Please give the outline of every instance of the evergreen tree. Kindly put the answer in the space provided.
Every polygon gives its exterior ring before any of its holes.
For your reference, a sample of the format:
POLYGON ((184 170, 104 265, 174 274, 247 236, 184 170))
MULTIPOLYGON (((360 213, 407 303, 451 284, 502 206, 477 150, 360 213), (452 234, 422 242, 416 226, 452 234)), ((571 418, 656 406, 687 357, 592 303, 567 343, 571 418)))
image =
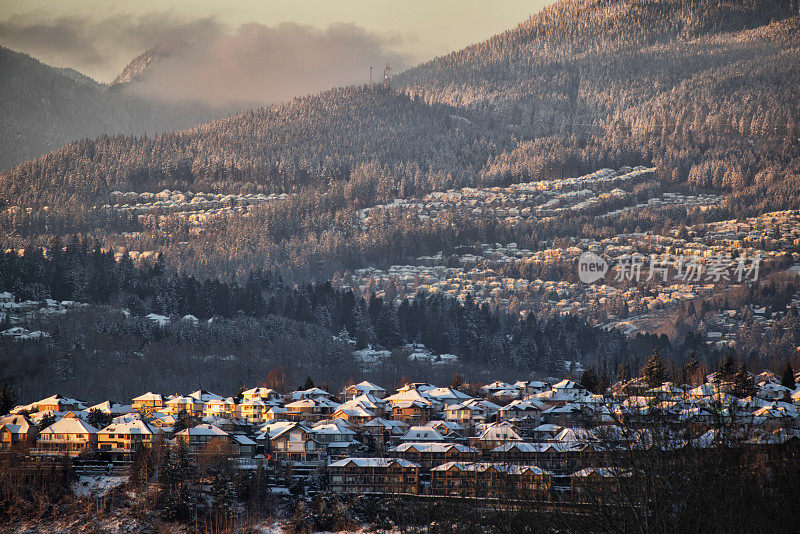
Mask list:
POLYGON ((176 422, 174 426, 174 432, 176 433, 188 428, 192 428, 200 422, 198 417, 189 414, 186 410, 182 409, 176 414, 176 422))
POLYGON ((619 366, 617 372, 616 378, 617 382, 625 383, 631 379, 630 373, 627 366, 625 362, 622 362, 619 366))
POLYGON ((747 371, 743 363, 734 377, 734 385, 732 393, 735 396, 739 398, 744 398, 749 397, 755 394, 756 390, 753 380, 749 373, 747 371))
POLYGON ((594 367, 590 366, 582 373, 580 381, 580 385, 584 387, 587 390, 592 393, 599 393, 599 383, 594 367))
POLYGON ((4 381, 0 386, 0 415, 8 414, 16 404, 17 399, 15 393, 8 382, 4 381))
POLYGON ((719 372, 723 380, 728 380, 732 378, 736 372, 736 367, 734 357, 732 353, 728 353, 723 359, 720 363, 719 372))
POLYGON ((312 376, 307 376, 307 377, 304 383, 300 388, 302 390, 306 390, 311 389, 315 387, 315 385, 311 377, 312 376))
POLYGON ((460 374, 456 372, 453 377, 450 386, 452 389, 456 389, 460 388, 463 384, 460 374))
POLYGON ((796 385, 795 380, 794 371, 792 367, 788 361, 787 361, 784 368, 781 379, 781 385, 791 390, 794 390, 796 385))
POLYGON ((55 414, 49 413, 44 416, 40 419, 38 426, 40 430, 42 430, 50 426, 56 422, 55 414))
POLYGON ((94 427, 98 429, 103 429, 111 423, 112 418, 111 414, 105 413, 98 409, 91 409, 87 417, 87 423, 94 427))
POLYGON ((658 349, 654 349, 651 355, 649 356, 642 369, 642 376, 650 387, 657 387, 663 384, 664 378, 664 367, 658 349))

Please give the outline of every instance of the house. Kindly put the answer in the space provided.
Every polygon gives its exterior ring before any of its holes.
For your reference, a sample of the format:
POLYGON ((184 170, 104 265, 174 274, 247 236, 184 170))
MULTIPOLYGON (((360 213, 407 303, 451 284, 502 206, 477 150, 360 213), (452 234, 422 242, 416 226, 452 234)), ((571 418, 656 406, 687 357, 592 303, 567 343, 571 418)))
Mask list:
POLYGON ((52 396, 30 404, 22 406, 18 406, 13 409, 11 413, 19 413, 23 411, 32 412, 58 412, 79 411, 87 409, 85 404, 79 400, 62 397, 58 394, 52 396))
POLYGON ((255 448, 255 443, 244 436, 233 436, 214 425, 210 424, 200 424, 192 428, 188 428, 176 433, 175 438, 187 444, 191 454, 214 453, 229 456, 238 456, 242 455, 242 449, 241 444, 238 438, 244 438, 244 452, 249 455, 253 455, 255 448))
POLYGON ((270 401, 279 399, 280 395, 276 390, 263 387, 256 387, 242 392, 242 397, 243 401, 259 399, 263 401, 270 401))
POLYGON ((553 471, 561 473, 568 473, 597 461, 596 449, 592 444, 574 442, 556 443, 543 443, 509 442, 489 451, 489 457, 492 461, 509 464, 534 465, 553 471))
POLYGON ((227 398, 211 399, 205 402, 203 416, 210 416, 219 417, 227 419, 233 418, 237 416, 237 405, 232 397, 227 398))
POLYGON ((499 392, 514 391, 519 393, 519 388, 511 384, 504 382, 500 381, 496 381, 484 386, 480 388, 482 392, 486 395, 493 395, 499 392))
POLYGON ((347 493, 366 494, 370 493, 387 494, 416 494, 419 490, 419 465, 403 459, 391 458, 345 458, 328 465, 329 485, 332 492, 337 493, 347 493))
POLYGON ((530 419, 537 423, 533 426, 538 426, 540 422, 542 413, 547 407, 544 403, 536 399, 528 400, 515 400, 505 406, 501 407, 498 411, 498 421, 508 421, 511 419, 530 419))
POLYGON ((631 484, 632 476, 632 471, 617 468, 599 467, 588 467, 575 472, 570 475, 570 486, 573 499, 582 502, 612 502, 618 498, 621 491, 631 484))
POLYGON ((426 394, 429 398, 437 401, 445 406, 448 406, 461 403, 472 398, 467 394, 455 389, 448 387, 444 387, 442 388, 437 388, 427 391, 426 394))
POLYGON ((386 414, 386 403, 384 400, 369 394, 363 394, 345 402, 339 406, 339 409, 362 408, 375 414, 375 416, 382 417, 386 414))
POLYGON ((318 441, 316 436, 310 428, 301 423, 295 422, 281 422, 266 425, 262 428, 269 440, 269 448, 277 461, 308 464, 320 464, 325 460, 326 452, 326 447, 318 441))
POLYGON ((324 397, 313 398, 309 397, 307 398, 302 398, 286 404, 286 418, 291 421, 305 421, 316 422, 330 417, 338 407, 338 404, 324 397))
POLYGON ((356 440, 357 433, 349 428, 346 424, 340 420, 336 420, 332 422, 321 422, 314 425, 311 430, 317 442, 326 447, 328 456, 334 458, 345 456, 355 451, 362 444, 356 440))
POLYGON ((425 426, 432 428, 439 432, 446 440, 453 441, 465 441, 464 437, 466 434, 465 427, 455 422, 440 420, 436 420, 434 421, 429 421, 425 426))
POLYGON ((108 400, 92 406, 88 408, 87 412, 91 412, 93 410, 97 410, 105 414, 111 415, 113 417, 132 413, 135 411, 132 405, 124 405, 108 400))
POLYGON ((562 406, 554 406, 542 411, 542 422, 564 427, 577 426, 582 425, 586 418, 586 416, 579 405, 569 403, 562 406))
POLYGON ((192 416, 201 417, 203 416, 205 403, 197 398, 189 396, 178 396, 167 400, 165 403, 165 411, 172 414, 177 414, 183 411, 192 416))
POLYGON ((512 441, 523 441, 522 437, 518 434, 515 428, 511 425, 507 423, 490 423, 484 428, 480 435, 470 438, 470 445, 481 450, 487 451, 495 448, 505 443, 512 441))
POLYGON ((514 383, 513 386, 519 389, 523 394, 528 395, 532 395, 546 391, 550 389, 550 385, 545 382, 541 381, 532 381, 522 380, 514 383))
POLYGON ((133 403, 133 409, 141 414, 146 415, 162 409, 164 405, 163 397, 159 394, 148 392, 132 399, 133 403))
POLYGON ((6 451, 25 448, 29 445, 33 445, 38 433, 36 427, 26 416, 19 414, 12 414, 0 418, 0 450, 6 451))
POLYGON ((557 383, 552 386, 552 390, 557 393, 566 394, 572 393, 576 391, 583 390, 583 388, 575 382, 569 379, 565 379, 557 383))
POLYGON ((363 395, 370 395, 382 400, 386 393, 385 389, 368 381, 362 381, 360 383, 348 386, 342 391, 342 397, 347 401, 363 395))
POLYGON ((101 454, 112 460, 123 461, 131 460, 133 455, 141 446, 150 447, 161 435, 161 431, 140 418, 123 423, 114 423, 97 432, 97 445, 101 454))
POLYGON ((401 444, 389 451, 390 455, 405 459, 420 465, 423 470, 429 470, 433 467, 448 462, 474 462, 478 460, 480 455, 480 451, 474 448, 460 444, 441 442, 412 442, 401 444))
POLYGON ((398 439, 407 432, 407 426, 404 422, 377 417, 360 426, 360 430, 372 436, 377 450, 381 451, 385 450, 387 443, 394 439, 398 439))
POLYGON ((536 466, 483 462, 474 463, 448 462, 431 469, 431 494, 438 495, 476 496, 510 499, 541 499, 549 497, 552 486, 552 473, 536 466))
POLYGON ((260 397, 257 396, 244 398, 241 403, 237 405, 239 417, 251 422, 262 422, 266 417, 266 413, 271 406, 260 397))
POLYGON ((98 429, 81 420, 73 412, 69 413, 53 424, 42 430, 39 434, 39 439, 33 453, 39 455, 67 455, 73 457, 94 451, 97 446, 97 439, 98 429))
POLYGON ((424 424, 432 418, 433 414, 433 407, 430 401, 425 399, 395 402, 392 406, 392 419, 405 422, 410 425, 415 425, 424 424))
POLYGON ((331 393, 316 387, 313 387, 308 389, 304 390, 295 391, 290 394, 290 400, 309 399, 318 401, 328 399, 332 396, 331 393))
POLYGON ((445 439, 437 430, 427 426, 412 426, 405 435, 400 438, 402 442, 411 442, 415 441, 428 442, 436 441, 444 443, 445 439))
POLYGON ((335 419, 342 419, 351 423, 358 425, 365 423, 376 417, 375 413, 359 406, 351 407, 344 407, 344 403, 333 413, 332 418, 335 419))
POLYGON ((476 405, 469 405, 458 403, 449 405, 445 409, 444 413, 446 421, 451 421, 466 426, 472 425, 484 422, 485 420, 484 410, 480 407, 476 405))

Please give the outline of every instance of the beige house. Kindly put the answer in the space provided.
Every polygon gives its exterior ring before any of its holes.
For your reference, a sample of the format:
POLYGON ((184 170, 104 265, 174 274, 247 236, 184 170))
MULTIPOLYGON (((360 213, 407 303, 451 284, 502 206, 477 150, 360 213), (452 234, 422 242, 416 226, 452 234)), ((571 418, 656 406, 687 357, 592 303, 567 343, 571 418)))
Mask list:
POLYGON ((134 412, 136 411, 145 415, 157 411, 161 410, 164 406, 163 398, 160 394, 149 392, 132 399, 134 412))
POLYGON ((72 457, 95 450, 97 446, 97 437, 98 429, 79 419, 72 411, 62 418, 40 432, 37 445, 33 451, 34 454, 43 455, 67 455, 72 457))

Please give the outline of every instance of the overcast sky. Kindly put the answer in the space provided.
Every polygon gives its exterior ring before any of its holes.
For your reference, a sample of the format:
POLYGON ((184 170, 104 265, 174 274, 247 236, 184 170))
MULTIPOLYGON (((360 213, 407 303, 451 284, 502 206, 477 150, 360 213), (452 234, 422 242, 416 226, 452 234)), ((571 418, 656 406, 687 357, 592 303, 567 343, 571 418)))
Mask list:
MULTIPOLYGON (((395 71, 484 39, 520 23, 551 1, 545 0, 235 0, 62 0, 0 0, 0 44, 27 53, 50 65, 74 68, 102 82, 109 82, 136 56, 155 45, 177 41, 193 43, 180 61, 163 65, 161 74, 153 73, 149 90, 180 93, 195 84, 225 76, 230 81, 241 81, 243 99, 250 98, 253 87, 262 84, 286 89, 276 94, 266 89, 266 100, 282 99, 291 93, 317 90, 326 86, 367 81, 369 64, 391 62, 395 71), (270 71, 272 79, 264 81, 265 74, 249 79, 251 71, 270 71), (164 81, 168 69, 173 78, 164 81)), ((215 97, 226 90, 218 87, 209 92, 215 97)))

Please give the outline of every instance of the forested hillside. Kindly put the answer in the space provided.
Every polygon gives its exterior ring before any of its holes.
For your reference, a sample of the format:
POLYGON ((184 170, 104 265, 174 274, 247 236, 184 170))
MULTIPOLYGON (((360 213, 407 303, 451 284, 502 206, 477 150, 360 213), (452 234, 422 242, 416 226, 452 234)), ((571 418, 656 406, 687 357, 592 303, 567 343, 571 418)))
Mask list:
MULTIPOLYGON (((541 176, 555 150, 569 172, 576 162, 597 158, 598 154, 635 151, 658 167, 663 180, 734 191, 738 207, 761 202, 764 188, 770 188, 776 193, 787 193, 794 187, 800 144, 800 114, 794 89, 800 84, 800 4, 795 0, 757 1, 629 1, 565 0, 548 7, 516 28, 477 45, 443 56, 399 75, 395 81, 410 93, 431 101, 464 107, 525 139, 517 147, 489 163, 484 173, 492 177, 541 176)), ((797 207, 797 195, 769 195, 770 201, 797 207)))
POLYGON ((55 389, 87 399, 129 396, 146 387, 172 390, 199 387, 226 391, 265 379, 272 369, 284 367, 289 379, 298 382, 310 375, 337 388, 353 377, 370 376, 387 383, 403 383, 403 379, 449 381, 454 372, 480 379, 506 372, 510 378, 520 372, 559 376, 570 370, 569 362, 581 361, 594 367, 605 384, 619 373, 635 372, 654 347, 675 361, 677 372, 690 355, 712 363, 721 357, 695 336, 674 347, 665 336, 640 335, 629 340, 618 331, 599 330, 576 317, 522 320, 466 301, 465 306, 450 298, 421 296, 398 305, 373 297, 366 300, 326 283, 288 286, 271 273, 256 273, 241 282, 180 276, 159 263, 137 269, 126 255, 118 261, 90 241, 74 241, 65 246, 52 242, 50 258, 35 250, 21 257, 12 252, 0 253, 0 293, 11 290, 24 306, 33 307, 24 324, 49 332, 44 337, 22 341, 0 335, 0 382, 7 380, 33 400, 55 389), (422 343, 436 354, 457 354, 457 362, 445 365, 409 360, 405 343, 422 343), (369 346, 392 351, 391 356, 366 368, 351 352, 369 346), (57 312, 36 305, 48 298, 89 304, 57 312), (149 313, 164 314, 163 324, 144 318, 149 313))
POLYGON ((800 117, 794 88, 800 85, 800 23, 797 0, 726 2, 672 0, 667 2, 561 0, 511 31, 402 73, 393 80, 393 87, 348 87, 241 114, 181 132, 142 137, 108 136, 73 143, 0 175, 0 225, 15 246, 46 246, 50 234, 92 234, 118 250, 163 251, 173 266, 204 275, 222 272, 244 276, 255 268, 276 269, 293 279, 325 278, 363 265, 385 265, 481 242, 517 242, 535 251, 543 240, 595 237, 628 229, 668 231, 679 225, 759 214, 763 211, 799 207, 800 117), (359 209, 463 186, 489 186, 578 175, 606 167, 619 168, 626 165, 655 165, 658 178, 629 192, 642 200, 669 187, 688 192, 724 192, 720 205, 695 213, 677 207, 667 215, 645 211, 601 222, 590 214, 569 213, 512 227, 477 212, 467 218, 457 215, 420 220, 389 209, 374 213, 369 226, 359 221, 359 209), (167 188, 173 191, 164 198, 185 198, 199 192, 242 195, 284 193, 291 196, 245 208, 233 206, 200 216, 175 213, 178 208, 162 205, 137 216, 110 193, 155 193, 167 188))
POLYGON ((0 169, 7 169, 12 165, 38 156, 72 141, 87 137, 96 137, 102 134, 143 134, 185 128, 218 116, 223 111, 192 104, 179 105, 159 103, 125 95, 121 90, 109 90, 103 85, 73 70, 50 67, 24 54, 0 47, 0 114, 2 121, 0 128, 0 169))

